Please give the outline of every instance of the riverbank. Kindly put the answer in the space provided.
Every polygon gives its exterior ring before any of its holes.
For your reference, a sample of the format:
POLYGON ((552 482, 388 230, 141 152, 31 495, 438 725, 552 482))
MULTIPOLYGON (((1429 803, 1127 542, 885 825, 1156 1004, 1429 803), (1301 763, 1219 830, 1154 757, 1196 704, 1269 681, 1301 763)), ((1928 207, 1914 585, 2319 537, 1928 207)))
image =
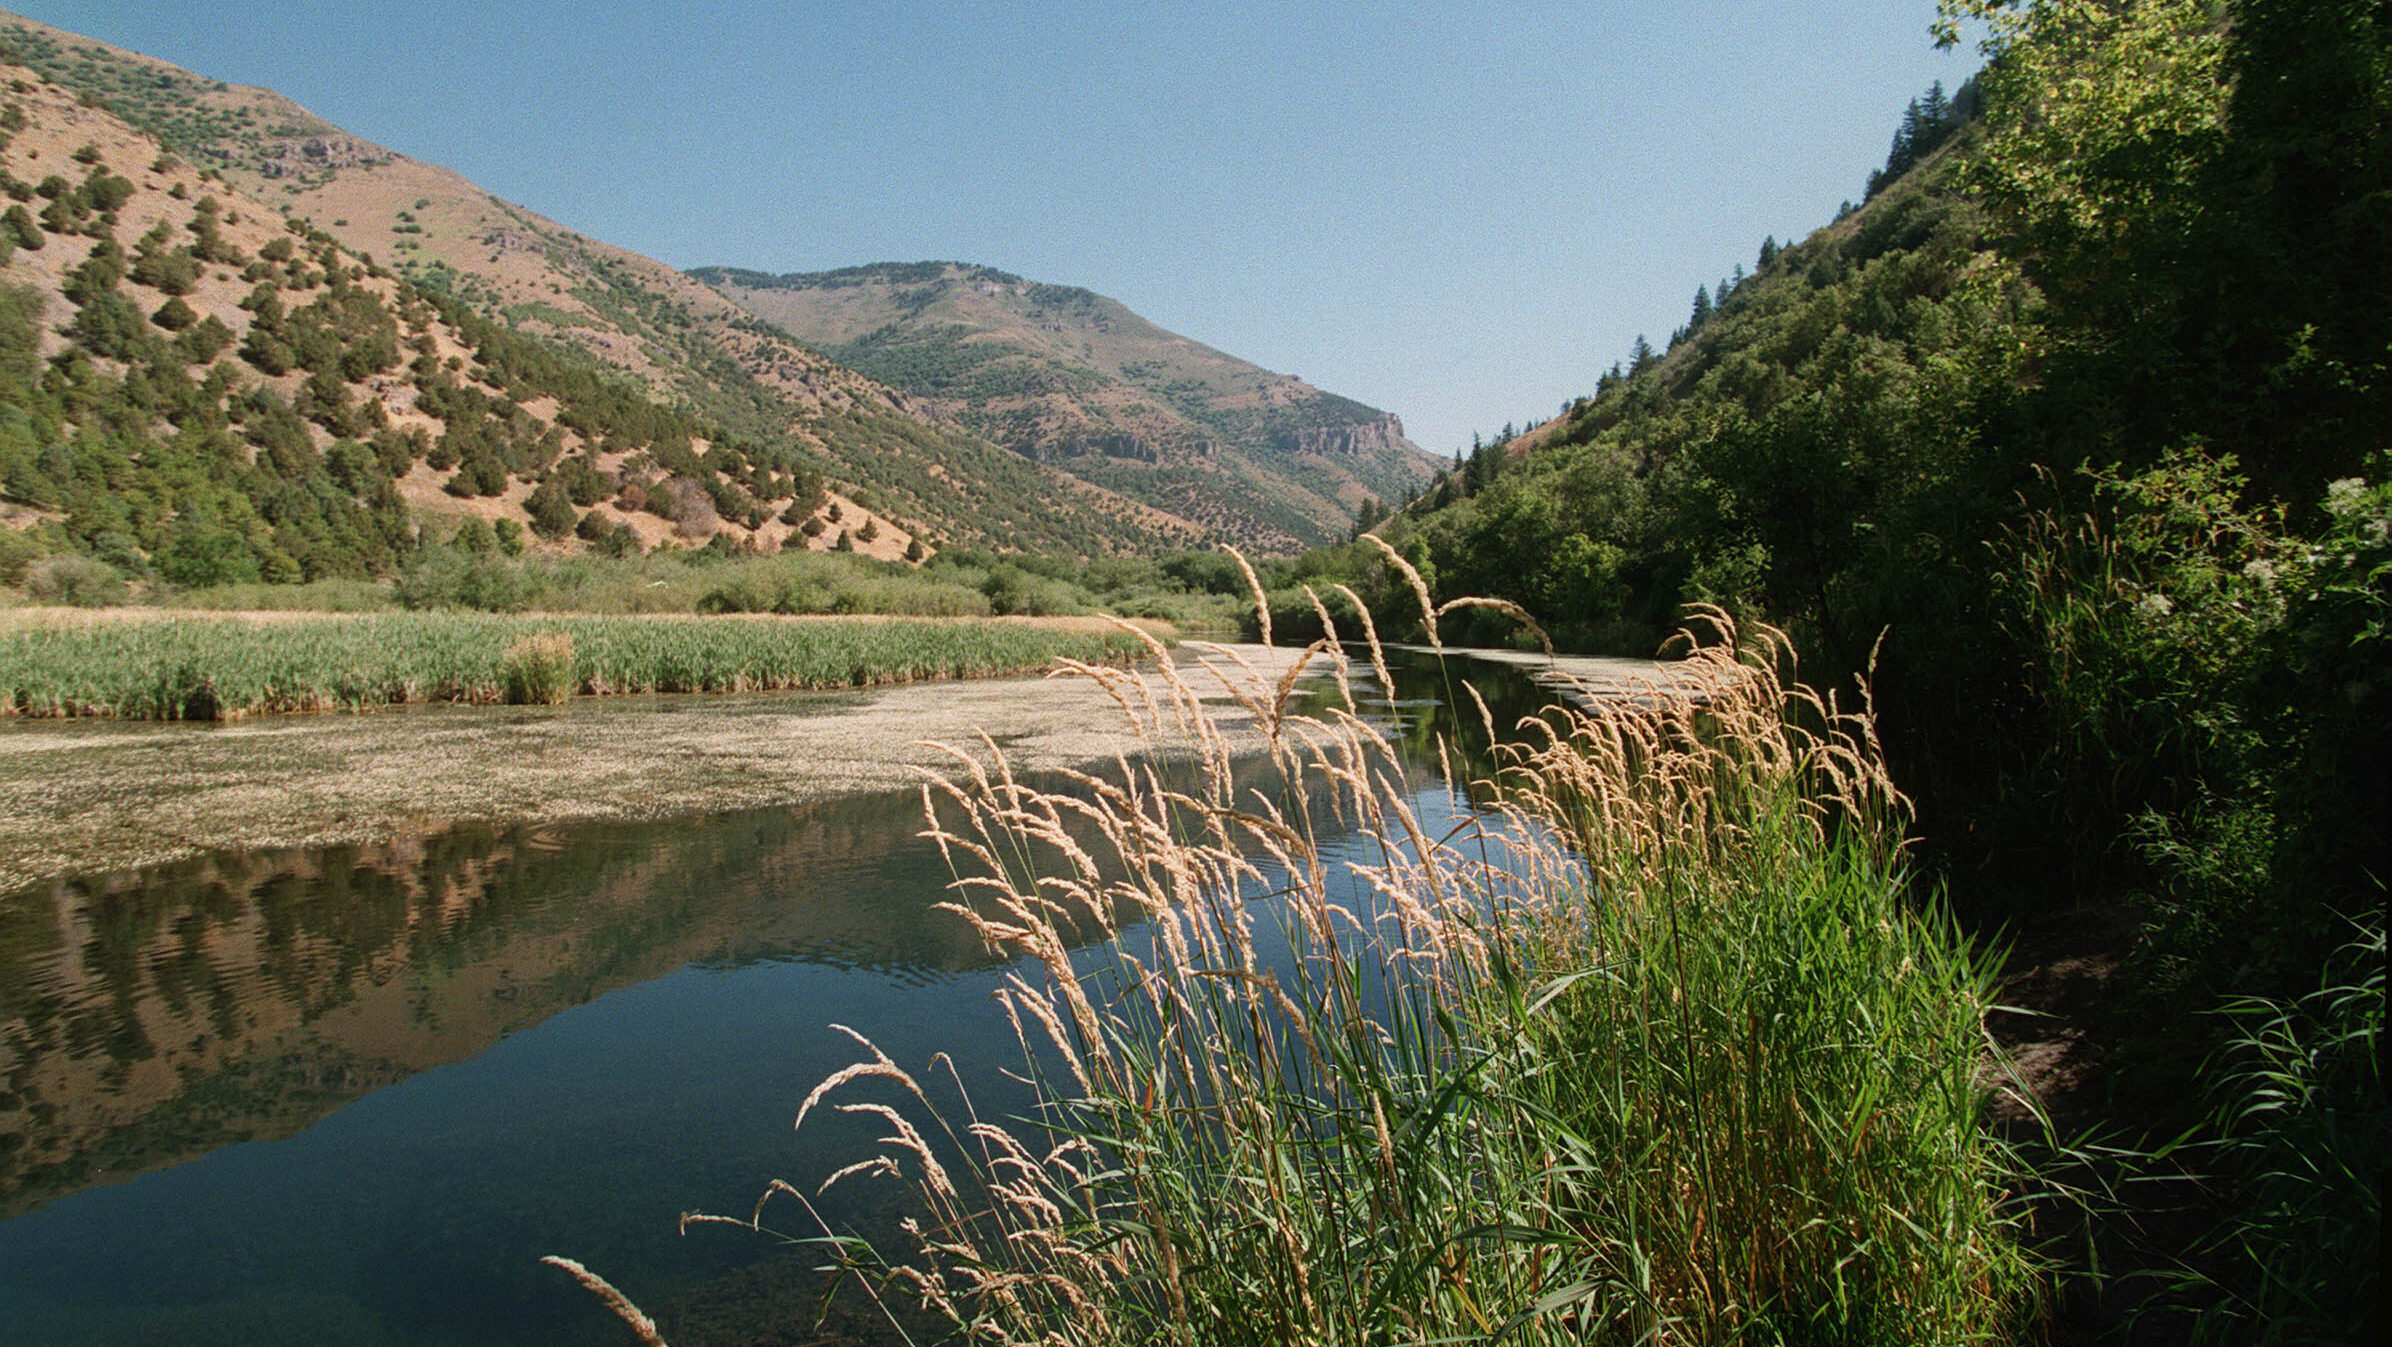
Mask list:
POLYGON ((0 726, 0 892, 56 875, 148 866, 213 850, 384 842, 465 822, 516 824, 604 818, 655 819, 903 788, 949 759, 923 742, 973 743, 983 729, 1001 740, 1025 771, 1102 761, 1134 745, 1113 702, 1086 679, 1010 677, 898 685, 854 692, 586 698, 555 707, 435 705, 364 715, 265 718, 228 726, 101 720, 21 721, 0 726))
MULTIPOLYGON (((592 819, 657 819, 903 789, 954 760, 929 744, 976 745, 982 732, 1004 746, 1016 770, 1032 772, 1102 763, 1140 747, 1117 701, 1087 678, 1012 676, 829 692, 581 697, 557 706, 427 705, 361 715, 265 717, 229 725, 96 719, 0 721, 0 894, 55 876, 135 869, 221 849, 385 843, 467 822, 508 825, 592 819)), ((1251 720, 1227 689, 1248 672, 1275 682, 1301 652, 1285 647, 1191 643, 1174 654, 1234 749, 1247 745, 1251 720)), ((1670 676, 1669 665, 1609 660, 1601 673, 1624 694, 1670 676)), ((1165 752, 1191 751, 1173 726, 1161 728, 1165 752)))

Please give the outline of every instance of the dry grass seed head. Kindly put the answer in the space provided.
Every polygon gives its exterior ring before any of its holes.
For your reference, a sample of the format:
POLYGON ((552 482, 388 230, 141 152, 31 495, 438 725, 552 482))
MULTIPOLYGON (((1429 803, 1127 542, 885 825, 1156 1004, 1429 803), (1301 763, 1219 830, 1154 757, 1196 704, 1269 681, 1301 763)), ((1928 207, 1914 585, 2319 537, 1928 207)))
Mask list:
POLYGON ((897 1110, 887 1105, 871 1102, 836 1104, 837 1111, 881 1118, 892 1127, 892 1135, 879 1138, 881 1144, 899 1146, 915 1156, 933 1193, 950 1201, 956 1200, 959 1195, 944 1169, 919 1131, 897 1110))
POLYGON ((1463 680, 1461 686, 1467 692, 1479 715, 1482 726, 1490 744, 1501 742, 1497 732, 1492 712, 1474 684, 1468 680, 1463 680))
POLYGON ((1382 644, 1375 627, 1375 620, 1369 608, 1353 590, 1341 582, 1333 587, 1348 599, 1360 616, 1374 672, 1388 701, 1393 702, 1397 696, 1393 679, 1385 660, 1382 644))
POLYGON ((1348 674, 1349 661, 1345 658, 1334 619, 1319 594, 1308 584, 1303 586, 1303 591, 1322 624, 1324 634, 1323 643, 1336 654, 1335 674, 1343 701, 1350 712, 1356 706, 1348 674))
POLYGON ((1501 612, 1511 617, 1536 636, 1548 660, 1554 659, 1555 650, 1546 632, 1528 611, 1515 602, 1491 597, 1467 596, 1452 600, 1438 607, 1435 616, 1440 619, 1452 611, 1473 607, 1486 608, 1501 612))
POLYGON ((1239 550, 1225 544, 1223 548, 1234 560, 1246 581, 1255 604, 1262 646, 1272 646, 1272 621, 1269 603, 1263 587, 1251 565, 1239 550))
POLYGON ((876 1177, 897 1177, 901 1174, 900 1168, 892 1158, 884 1155, 870 1158, 852 1163, 833 1172, 824 1179, 817 1189, 817 1196, 825 1194, 836 1184, 847 1178, 860 1174, 876 1177))
POLYGON ((930 1102, 917 1082, 869 1039, 848 1026, 834 1023, 828 1027, 847 1036, 871 1054, 871 1060, 853 1064, 836 1072, 815 1087, 801 1104, 792 1129, 801 1128, 807 1114, 831 1092, 856 1079, 881 1078, 896 1081, 926 1107, 930 1102))
POLYGON ((1443 649, 1437 623, 1437 607, 1422 576, 1399 552, 1376 534, 1365 532, 1360 540, 1373 544, 1407 581, 1421 609, 1424 627, 1432 649, 1442 655, 1443 649))
POLYGON ((606 1306, 629 1326, 644 1347, 668 1347, 655 1322, 609 1282, 576 1260, 550 1254, 539 1259, 542 1263, 560 1268, 598 1297, 606 1306))
POLYGON ((1048 1042, 1062 1057, 1074 1083, 1084 1093, 1093 1089, 1093 1079, 1050 1002, 1016 974, 1007 973, 1004 984, 992 996, 1006 1014, 1026 1058, 1036 1055, 1020 1016, 1026 1013, 1038 1023, 1048 1042))
POLYGON ((1069 659, 1058 659, 1048 678, 1076 676, 1089 679, 1120 708, 1123 717, 1142 747, 1150 751, 1155 747, 1154 736, 1161 729, 1161 715, 1148 690, 1146 702, 1150 717, 1142 717, 1125 690, 1132 688, 1146 690, 1143 681, 1120 670, 1100 665, 1091 665, 1069 659))
MULTIPOLYGON (((1341 688, 1346 685, 1345 658, 1331 638, 1324 638, 1309 645, 1281 675, 1272 691, 1269 702, 1268 737, 1275 746, 1282 739, 1287 719, 1287 707, 1295 686, 1314 659, 1326 654, 1331 657, 1341 688)), ((1351 695, 1348 687, 1346 699, 1351 706, 1351 695)))

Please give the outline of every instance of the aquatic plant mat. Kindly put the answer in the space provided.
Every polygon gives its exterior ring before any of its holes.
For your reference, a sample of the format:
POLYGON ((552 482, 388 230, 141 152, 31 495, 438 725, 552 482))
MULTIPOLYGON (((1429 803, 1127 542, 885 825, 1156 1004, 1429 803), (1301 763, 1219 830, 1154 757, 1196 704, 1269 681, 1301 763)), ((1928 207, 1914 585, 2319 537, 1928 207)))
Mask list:
MULTIPOLYGON (((0 896, 50 876, 110 874, 224 850, 390 843, 442 833, 457 824, 544 825, 603 819, 652 820, 910 790, 921 768, 949 761, 923 742, 994 734, 1021 768, 1040 771, 1107 761, 1138 745, 1107 696, 1087 680, 1030 676, 923 682, 830 692, 576 698, 561 706, 428 705, 364 715, 262 716, 231 724, 100 718, 0 718, 0 896)), ((1229 704, 1214 717, 1245 751, 1259 751, 1259 740, 1236 725, 1244 710, 1229 704)), ((1287 662, 1296 652, 1228 647, 1242 659, 1287 662)))
POLYGON ((861 1055, 803 1101, 797 1130, 834 1109, 882 1121, 886 1147, 805 1185, 773 1183, 754 1212, 710 1218, 818 1240, 824 1264, 891 1305, 917 1303, 977 1341, 1037 1343, 1688 1342, 1978 1342, 2010 1337, 2032 1314, 2038 1271, 2023 1249, 2018 1162, 1988 1131, 1987 973, 1931 902, 1907 889, 1900 852, 1907 806, 1884 775, 1869 719, 1778 680, 1782 649, 1771 633, 1746 643, 1713 613, 1693 660, 1704 694, 1585 698, 1535 718, 1478 807, 1434 808, 1450 786, 1412 783, 1358 684, 1394 685, 1322 643, 1280 677, 1184 672, 1164 653, 1153 676, 1087 668, 1147 743, 1178 729, 1208 746, 1199 780, 1127 756, 1067 793, 1029 788, 986 743, 923 791, 927 820, 956 870, 951 902, 1016 969, 1000 993, 1038 1102, 1013 1116, 983 1115, 949 1063, 899 1063, 856 1033, 861 1055), (919 1203, 902 1248, 809 1224, 817 1190, 895 1181, 919 1203), (1268 742, 1272 784, 1236 786, 1196 684, 1219 675, 1268 742), (1317 717, 1289 714, 1289 691, 1304 664, 1332 670, 1346 696, 1317 717), (1359 824, 1361 845, 1324 846, 1359 824))
POLYGON ((0 716, 95 716, 214 721, 254 715, 444 702, 550 704, 575 695, 828 689, 1037 670, 1060 658, 1106 662, 1144 652, 1139 637, 1099 621, 796 619, 772 617, 512 617, 462 613, 234 616, 78 614, 26 610, 0 614, 0 716))

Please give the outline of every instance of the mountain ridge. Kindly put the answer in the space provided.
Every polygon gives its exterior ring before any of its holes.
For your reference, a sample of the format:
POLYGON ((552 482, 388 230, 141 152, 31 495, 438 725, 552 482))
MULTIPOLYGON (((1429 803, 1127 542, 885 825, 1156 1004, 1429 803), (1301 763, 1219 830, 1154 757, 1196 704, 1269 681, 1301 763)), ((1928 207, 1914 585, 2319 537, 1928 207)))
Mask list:
POLYGON ((1102 555, 1229 540, 1259 551, 1288 551, 1340 535, 1363 506, 1409 494, 1427 480, 1429 460, 1404 439, 1397 419, 1154 328, 1115 302, 1074 287, 1036 287, 1055 314, 1087 313, 1156 341, 1169 359, 1278 380, 1276 396, 1243 409, 1158 385, 1139 389, 1118 370, 1075 367, 1059 343, 1013 353, 1056 386, 1044 407, 995 419, 965 400, 925 394, 888 378, 925 347, 921 332, 901 332, 841 353, 664 263, 581 233, 490 193, 454 171, 355 136, 275 91, 210 79, 153 57, 0 11, 0 37, 27 66, 113 111, 232 186, 323 231, 357 255, 431 290, 452 295, 518 333, 575 349, 746 436, 792 436, 836 487, 919 533, 977 546, 1102 555))
POLYGON ((688 274, 841 363, 887 383, 933 414, 946 417, 1017 453, 1268 549, 1335 539, 1367 504, 1407 495, 1427 480, 1433 461, 1407 439, 1396 416, 1262 368, 1155 324, 1120 302, 1082 287, 1039 282, 984 264, 930 261, 870 264, 825 272, 774 274, 726 266, 691 267, 688 274))
POLYGON ((833 490, 818 450, 788 435, 749 437, 657 400, 587 356, 540 345, 349 251, 302 220, 277 213, 174 155, 94 101, 15 77, 0 105, 0 274, 0 568, 12 576, 40 552, 85 552, 120 570, 191 585, 388 575, 427 547, 474 528, 485 543, 552 552, 724 544, 736 548, 835 547, 842 514, 863 539, 849 546, 890 560, 924 554, 916 527, 861 490, 833 490))

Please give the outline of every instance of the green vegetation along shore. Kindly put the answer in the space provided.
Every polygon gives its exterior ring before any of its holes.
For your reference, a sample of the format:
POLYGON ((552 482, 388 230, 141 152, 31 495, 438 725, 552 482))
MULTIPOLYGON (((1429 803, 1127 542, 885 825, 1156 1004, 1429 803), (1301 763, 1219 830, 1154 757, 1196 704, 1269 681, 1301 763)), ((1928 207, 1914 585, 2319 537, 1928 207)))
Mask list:
MULTIPOLYGON (((1240 691, 1273 744, 1267 781, 1233 780, 1225 756, 1183 794, 1128 766, 1087 794, 1048 795, 991 766, 936 798, 932 825, 961 870, 952 906, 1025 971, 997 995, 1020 1032, 1040 1107, 987 1119, 946 1078, 919 1077, 872 1046, 809 1095, 797 1120, 870 1109, 892 1121, 882 1154, 825 1156, 837 1182, 905 1181, 920 1206, 910 1250, 842 1248, 857 1273, 920 1297, 962 1340, 1077 1344, 1465 1342, 1991 1342, 2027 1327, 2038 1288, 2017 1155, 1983 1125, 2005 1075, 1982 1059, 1990 966, 1936 907, 1913 902, 1901 862, 1905 807, 1874 754, 1870 725, 1777 680, 1778 648, 1722 629, 1694 658, 1706 696, 1601 697, 1581 711, 1552 708, 1503 770, 1499 808, 1454 816, 1445 790, 1416 780, 1355 695, 1317 718, 1284 714, 1284 684, 1258 673, 1240 691)), ((1160 723, 1206 716, 1190 683, 1165 671, 1121 698, 1160 723)), ((1369 690, 1373 668, 1356 656, 1339 683, 1369 690)))
POLYGON ((456 613, 236 616, 129 610, 97 617, 53 610, 19 610, 0 616, 0 715, 219 720, 254 714, 368 708, 440 701, 542 703, 579 695, 845 688, 923 679, 985 676, 1035 670, 1061 657, 1091 662, 1121 662, 1147 649, 1140 637, 1101 622, 845 619, 514 616, 456 613))
MULTIPOLYGON (((2055 1106, 2105 1139, 2075 1179, 2101 1200, 2044 1213, 2064 1279, 2056 1312, 2069 1335, 2126 1335, 2165 1322, 2217 1341, 2366 1341, 2380 1332, 2381 1181, 2392 1136, 2382 1061, 2384 916, 2392 834, 2392 453, 2392 28, 2380 6, 2289 0, 2129 0, 2114 4, 1945 0, 1944 23, 1985 36, 1988 64, 1964 89, 1919 100, 1861 201, 1801 240, 1767 240, 1723 281, 1699 287, 1685 327, 1634 352, 1552 420, 1480 445, 1377 531, 1426 581, 1423 596, 1496 595, 1521 604, 1565 648, 1646 653, 1693 601, 1786 626, 1824 688, 1871 676, 1889 769, 1918 806, 1916 858, 1980 939, 2021 947, 2010 971, 2033 1016, 1996 1016, 1997 1029, 2041 1042, 2055 1106)), ((1339 614, 1344 583, 1399 640, 1419 631, 1421 600, 1375 547, 1318 552, 1303 568, 1339 614)), ((1448 640, 1509 640, 1511 619, 1476 608, 1448 615, 1448 640)), ((1318 631, 1313 599, 1292 588, 1273 595, 1282 636, 1318 631)))

